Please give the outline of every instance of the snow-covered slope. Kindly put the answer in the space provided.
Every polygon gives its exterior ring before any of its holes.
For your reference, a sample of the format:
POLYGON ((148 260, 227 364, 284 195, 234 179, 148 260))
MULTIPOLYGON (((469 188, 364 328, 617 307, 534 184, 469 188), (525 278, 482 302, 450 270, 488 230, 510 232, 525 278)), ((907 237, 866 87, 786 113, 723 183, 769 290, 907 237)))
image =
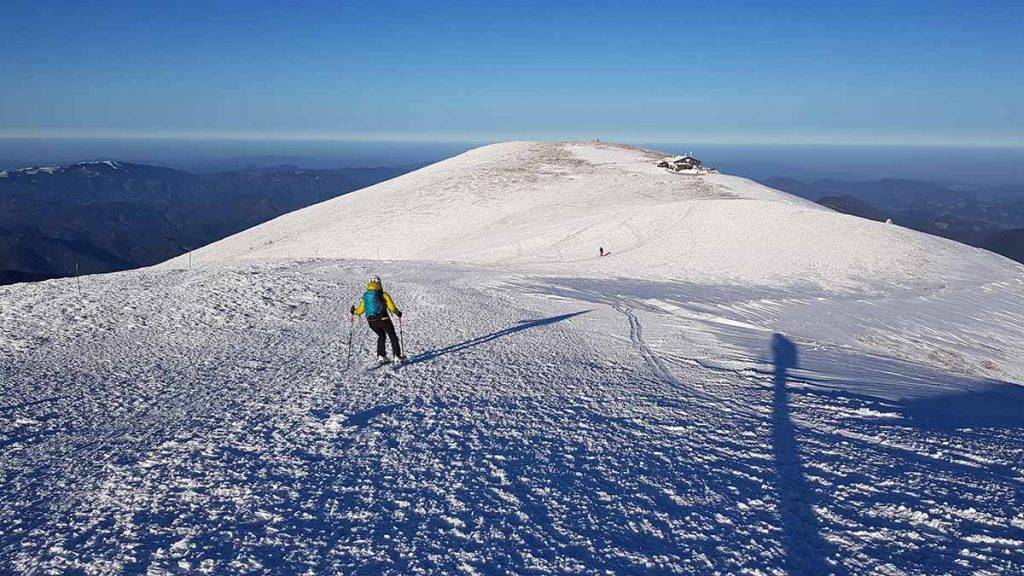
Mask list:
POLYGON ((982 251, 901 229, 845 216, 741 179, 722 175, 690 177, 653 169, 653 153, 616 145, 512 143, 486 147, 380 185, 294 213, 195 252, 153 269, 0 288, 0 573, 428 574, 1009 574, 1024 570, 1024 267, 982 251), (372 344, 363 322, 350 327, 344 315, 371 274, 380 274, 401 308, 409 363, 397 369, 368 367, 372 344))
MULTIPOLYGON (((277 257, 316 257, 457 261, 554 271, 576 275, 599 275, 772 285, 813 284, 836 287, 921 280, 940 282, 1005 273, 1016 274, 1011 264, 995 255, 911 230, 843 215, 742 178, 725 175, 688 176, 655 167, 661 154, 632 147, 597 142, 575 143, 515 142, 486 146, 389 181, 284 216, 194 252, 194 258, 206 262, 277 257), (613 253, 608 258, 597 259, 599 246, 613 253)), ((184 256, 168 264, 181 267, 189 257, 184 256)))

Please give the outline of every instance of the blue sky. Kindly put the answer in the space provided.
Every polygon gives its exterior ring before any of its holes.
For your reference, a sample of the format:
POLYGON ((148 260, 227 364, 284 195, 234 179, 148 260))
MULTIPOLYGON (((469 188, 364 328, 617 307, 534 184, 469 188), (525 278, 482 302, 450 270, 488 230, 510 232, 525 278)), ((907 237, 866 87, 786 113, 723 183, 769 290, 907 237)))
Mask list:
POLYGON ((458 141, 467 140, 601 138, 637 142, 1024 145, 1024 2, 969 2, 836 3, 826 8, 815 2, 309 2, 256 4, 243 2, 8 2, 0 6, 0 137, 144 137, 458 141))

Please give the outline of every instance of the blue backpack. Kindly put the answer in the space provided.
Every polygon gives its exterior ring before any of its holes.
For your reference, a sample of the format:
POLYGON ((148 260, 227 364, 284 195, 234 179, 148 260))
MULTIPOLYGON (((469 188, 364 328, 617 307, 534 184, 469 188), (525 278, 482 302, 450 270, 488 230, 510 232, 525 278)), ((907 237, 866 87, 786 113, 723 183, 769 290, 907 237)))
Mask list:
POLYGON ((368 290, 363 294, 364 311, 367 318, 376 318, 385 315, 386 306, 383 297, 383 291, 378 291, 368 290))

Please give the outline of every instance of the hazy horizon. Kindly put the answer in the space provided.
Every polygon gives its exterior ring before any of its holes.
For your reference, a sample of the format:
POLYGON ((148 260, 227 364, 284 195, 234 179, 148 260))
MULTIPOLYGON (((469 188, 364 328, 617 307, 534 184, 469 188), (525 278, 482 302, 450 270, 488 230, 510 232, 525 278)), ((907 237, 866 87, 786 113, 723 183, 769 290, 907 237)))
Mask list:
POLYGON ((603 140, 642 145, 670 152, 690 151, 728 172, 756 178, 908 178, 957 185, 1024 185, 1024 119, 1021 103, 1024 4, 920 1, 807 6, 796 2, 693 5, 657 1, 638 5, 528 2, 482 5, 400 1, 388 4, 308 2, 289 6, 186 1, 167 6, 113 0, 96 6, 64 1, 43 4, 12 0, 0 20, 6 84, 0 91, 0 168, 112 158, 198 171, 243 167, 247 161, 292 163, 311 168, 417 165, 437 161, 481 144, 510 140, 603 140))
MULTIPOLYGON (((8 170, 32 166, 63 165, 85 160, 112 159, 200 172, 244 168, 247 164, 260 165, 292 164, 308 169, 416 165, 436 162, 490 142, 392 142, 292 140, 69 139, 0 139, 0 169, 8 170)), ((669 153, 693 152, 707 162, 726 172, 759 179, 781 176, 803 179, 831 178, 861 180, 885 178, 905 178, 951 185, 1024 186, 1024 149, 1000 147, 807 145, 767 144, 755 145, 690 142, 680 143, 624 142, 669 153)))

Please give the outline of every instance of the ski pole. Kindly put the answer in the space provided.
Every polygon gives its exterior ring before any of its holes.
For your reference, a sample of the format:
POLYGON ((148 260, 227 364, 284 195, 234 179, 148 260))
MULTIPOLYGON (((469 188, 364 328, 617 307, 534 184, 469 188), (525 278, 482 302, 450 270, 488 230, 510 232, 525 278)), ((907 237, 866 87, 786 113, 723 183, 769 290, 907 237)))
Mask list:
POLYGON ((399 328, 399 335, 400 347, 403 354, 406 355, 408 354, 404 344, 403 325, 401 317, 398 318, 399 328))
POLYGON ((348 332, 348 341, 347 352, 349 361, 351 364, 352 352, 352 342, 354 326, 354 317, 350 312, 349 317, 350 328, 348 332))

